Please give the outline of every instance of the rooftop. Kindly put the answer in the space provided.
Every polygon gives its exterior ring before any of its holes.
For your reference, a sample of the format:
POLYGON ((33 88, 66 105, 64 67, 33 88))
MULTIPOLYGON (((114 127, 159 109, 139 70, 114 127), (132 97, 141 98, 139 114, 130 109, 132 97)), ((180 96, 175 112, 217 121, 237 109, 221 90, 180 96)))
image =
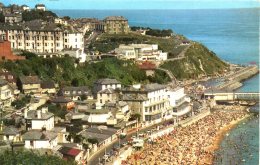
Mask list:
POLYGON ((105 78, 104 79, 100 79, 95 82, 95 84, 109 85, 110 84, 122 84, 117 80, 115 79, 105 78))
POLYGON ((57 137, 57 133, 50 131, 33 130, 32 130, 29 131, 22 135, 24 140, 52 140, 57 137))
POLYGON ((41 82, 38 76, 21 76, 20 79, 23 85, 24 84, 40 84, 41 82))
POLYGON ((108 17, 107 17, 103 20, 108 21, 127 21, 127 19, 122 16, 110 16, 108 17))
POLYGON ((62 146, 64 147, 61 147, 58 151, 64 155, 71 156, 75 157, 76 156, 83 150, 81 150, 74 148, 68 147, 62 146))
MULTIPOLYGON (((39 118, 37 110, 30 110, 32 111, 28 111, 27 114, 27 119, 40 120, 46 120, 54 116, 54 114, 49 112, 47 112, 43 113, 42 111, 40 112, 41 116, 39 118)), ((39 109, 38 111, 40 111, 39 109)))
POLYGON ((7 126, 5 127, 4 127, 2 132, 0 132, 0 134, 5 135, 16 135, 20 133, 19 129, 18 129, 13 126, 7 126))

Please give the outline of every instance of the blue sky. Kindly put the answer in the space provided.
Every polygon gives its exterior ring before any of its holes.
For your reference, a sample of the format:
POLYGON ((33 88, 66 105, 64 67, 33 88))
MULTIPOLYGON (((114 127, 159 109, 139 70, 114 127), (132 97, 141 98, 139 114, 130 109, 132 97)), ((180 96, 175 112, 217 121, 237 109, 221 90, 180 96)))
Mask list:
POLYGON ((224 8, 247 8, 260 7, 260 0, 1 0, 5 5, 12 4, 21 4, 19 5, 25 4, 31 7, 38 3, 44 3, 48 9, 201 9, 224 8))

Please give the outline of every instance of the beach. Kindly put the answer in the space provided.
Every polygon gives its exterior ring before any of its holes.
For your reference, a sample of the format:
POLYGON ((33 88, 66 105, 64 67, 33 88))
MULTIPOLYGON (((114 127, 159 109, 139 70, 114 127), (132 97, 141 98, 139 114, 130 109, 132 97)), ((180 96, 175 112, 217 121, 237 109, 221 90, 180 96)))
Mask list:
POLYGON ((184 164, 213 164, 214 157, 214 153, 219 147, 220 143, 224 136, 226 136, 228 131, 234 127, 238 123, 249 116, 247 111, 247 107, 237 106, 217 106, 211 114, 186 127, 178 127, 168 134, 156 139, 151 143, 145 145, 143 150, 134 152, 127 160, 124 164, 145 164, 149 165, 184 164))

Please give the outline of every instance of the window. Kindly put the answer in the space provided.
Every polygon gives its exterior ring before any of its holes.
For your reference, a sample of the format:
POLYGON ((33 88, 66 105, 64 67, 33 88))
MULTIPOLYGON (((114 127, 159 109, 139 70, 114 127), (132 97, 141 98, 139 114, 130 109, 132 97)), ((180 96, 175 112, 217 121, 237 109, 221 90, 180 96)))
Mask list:
POLYGON ((47 46, 47 43, 45 43, 45 46, 47 46))
POLYGON ((31 140, 30 142, 30 146, 33 147, 33 141, 31 140))
POLYGON ((67 43, 67 39, 65 39, 66 44, 67 43))

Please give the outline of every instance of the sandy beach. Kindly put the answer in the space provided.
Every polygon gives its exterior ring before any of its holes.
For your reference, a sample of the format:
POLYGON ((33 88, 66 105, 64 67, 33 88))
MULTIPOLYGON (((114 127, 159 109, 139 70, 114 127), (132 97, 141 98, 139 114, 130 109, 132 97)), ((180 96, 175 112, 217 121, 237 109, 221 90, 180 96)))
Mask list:
POLYGON ((124 164, 132 165, 137 163, 141 164, 158 165, 177 165, 181 164, 185 165, 187 164, 191 165, 204 164, 213 164, 214 155, 214 151, 218 149, 221 142, 223 138, 226 134, 231 129, 238 123, 249 116, 248 112, 246 111, 247 107, 235 106, 218 106, 211 114, 186 127, 177 127, 174 131, 155 140, 154 143, 144 145, 145 146, 143 150, 134 152, 128 159, 124 164))

